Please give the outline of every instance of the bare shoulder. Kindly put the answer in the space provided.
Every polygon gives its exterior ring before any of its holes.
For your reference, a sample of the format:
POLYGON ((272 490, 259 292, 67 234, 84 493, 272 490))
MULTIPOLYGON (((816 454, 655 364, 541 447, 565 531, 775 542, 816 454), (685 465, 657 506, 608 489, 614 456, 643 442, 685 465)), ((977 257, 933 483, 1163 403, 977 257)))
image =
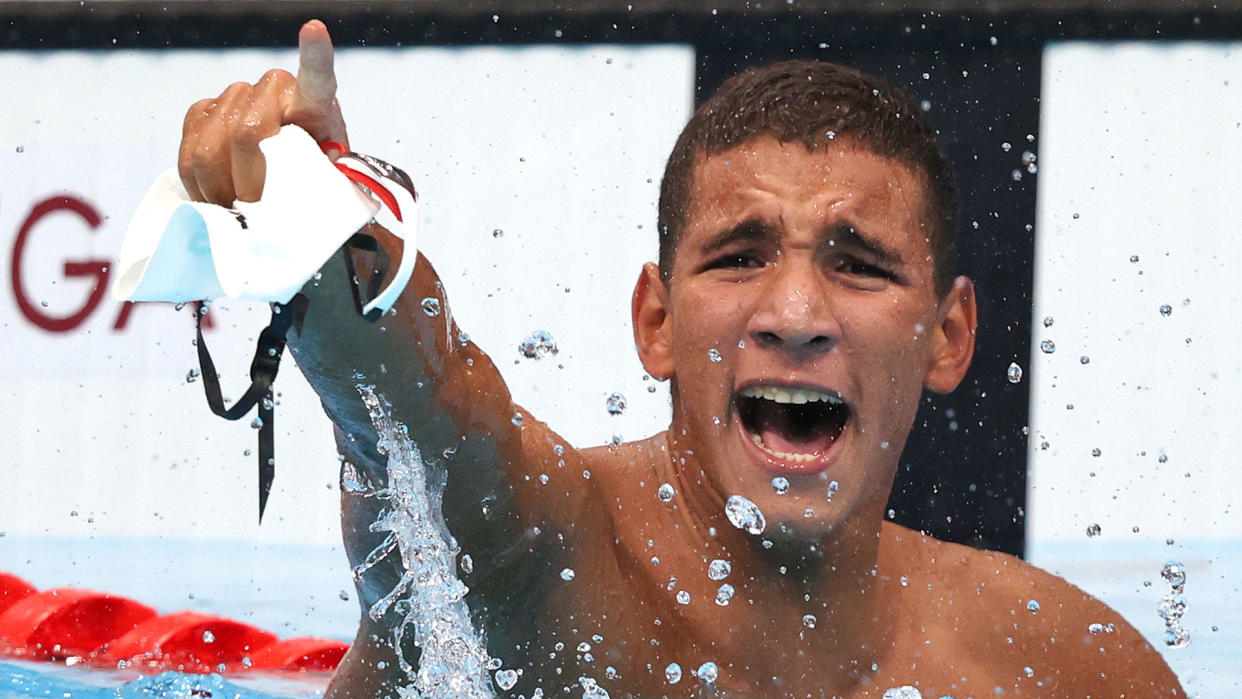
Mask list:
POLYGON ((930 603, 938 609, 955 608, 952 633, 959 656, 981 667, 1021 669, 1014 689, 1029 684, 1020 694, 1035 696, 1118 697, 1183 697, 1184 690, 1159 653, 1116 611, 1065 580, 1010 555, 939 541, 910 532, 919 542, 932 579, 941 592, 930 603))

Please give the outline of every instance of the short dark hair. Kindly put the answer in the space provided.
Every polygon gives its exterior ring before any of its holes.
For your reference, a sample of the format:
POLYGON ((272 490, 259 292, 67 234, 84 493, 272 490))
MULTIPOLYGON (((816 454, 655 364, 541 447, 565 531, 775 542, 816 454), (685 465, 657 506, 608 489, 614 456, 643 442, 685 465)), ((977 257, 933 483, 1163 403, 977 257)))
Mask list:
POLYGON ((879 155, 905 164, 924 180, 924 203, 927 237, 932 251, 936 292, 942 298, 951 288, 956 268, 957 195, 949 163, 929 125, 924 121, 916 105, 903 91, 875 76, 828 62, 793 60, 753 68, 726 80, 716 93, 698 108, 680 135, 669 158, 661 185, 658 219, 660 271, 666 283, 671 275, 674 256, 688 213, 694 167, 702 160, 767 134, 782 142, 800 142, 813 151, 838 138, 844 138, 879 155))

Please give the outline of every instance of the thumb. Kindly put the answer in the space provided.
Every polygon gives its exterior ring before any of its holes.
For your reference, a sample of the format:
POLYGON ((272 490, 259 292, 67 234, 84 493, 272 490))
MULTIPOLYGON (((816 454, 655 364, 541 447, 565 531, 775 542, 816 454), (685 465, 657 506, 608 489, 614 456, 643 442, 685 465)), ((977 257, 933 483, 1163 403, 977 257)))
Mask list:
POLYGON ((308 130, 316 140, 333 140, 346 143, 344 124, 336 98, 337 85, 334 70, 334 52, 331 38, 325 25, 320 20, 309 20, 299 31, 299 65, 293 97, 286 121, 297 124, 308 130))

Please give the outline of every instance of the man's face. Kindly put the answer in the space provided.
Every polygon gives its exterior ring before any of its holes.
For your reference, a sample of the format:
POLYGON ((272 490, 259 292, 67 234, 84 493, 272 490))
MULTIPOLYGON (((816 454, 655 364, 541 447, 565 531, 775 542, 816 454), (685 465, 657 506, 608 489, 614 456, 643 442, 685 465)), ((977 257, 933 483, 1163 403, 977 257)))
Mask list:
MULTIPOLYGON (((675 381, 673 437, 695 451, 694 458, 719 502, 739 493, 758 504, 772 526, 782 524, 801 534, 825 533, 859 510, 882 511, 924 386, 945 350, 944 307, 935 293, 931 252, 923 222, 923 181, 912 169, 842 139, 815 151, 763 137, 699 162, 695 171, 690 207, 663 302, 668 315, 663 325, 671 377, 675 381), (787 493, 772 484, 778 478, 788 480, 787 493)), ((970 330, 975 322, 971 295, 970 330)), ((939 374, 933 387, 943 388, 939 374)))

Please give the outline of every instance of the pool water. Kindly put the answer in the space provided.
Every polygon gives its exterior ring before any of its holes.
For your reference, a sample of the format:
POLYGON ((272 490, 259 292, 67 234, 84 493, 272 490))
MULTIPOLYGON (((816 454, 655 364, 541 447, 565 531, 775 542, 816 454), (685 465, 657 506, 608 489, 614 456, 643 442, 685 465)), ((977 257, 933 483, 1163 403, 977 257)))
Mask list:
MULTIPOLYGON (((359 614, 344 553, 340 548, 207 540, 59 539, 11 536, 0 538, 0 569, 20 576, 39 588, 77 586, 129 596, 165 612, 189 609, 228 616, 287 637, 307 635, 350 641, 356 630, 359 614)), ((1085 538, 1081 541, 1031 545, 1028 558, 1033 562, 1068 579, 1115 608, 1159 648, 1191 696, 1206 699, 1242 695, 1242 665, 1237 656, 1242 644, 1242 605, 1236 604, 1242 579, 1242 541, 1127 542, 1085 538), (1155 611, 1168 588, 1160 578, 1160 569, 1167 560, 1183 562, 1188 576, 1185 593, 1189 608, 1182 624, 1192 634, 1189 647, 1172 649, 1162 646, 1164 624, 1155 611)), ((84 699, 143 697, 227 697, 239 699, 285 699, 321 696, 330 678, 323 673, 249 674, 200 676, 171 673, 142 677, 131 671, 24 662, 0 658, 0 697, 50 697, 84 699)))
POLYGON ((0 699, 16 697, 49 697, 83 699, 130 699, 160 697, 199 697, 219 699, 285 699, 322 696, 331 675, 324 673, 308 673, 284 675, 262 675, 257 673, 242 677, 222 677, 218 675, 192 675, 170 672, 147 676, 121 670, 78 669, 55 664, 4 661, 0 663, 0 699))

